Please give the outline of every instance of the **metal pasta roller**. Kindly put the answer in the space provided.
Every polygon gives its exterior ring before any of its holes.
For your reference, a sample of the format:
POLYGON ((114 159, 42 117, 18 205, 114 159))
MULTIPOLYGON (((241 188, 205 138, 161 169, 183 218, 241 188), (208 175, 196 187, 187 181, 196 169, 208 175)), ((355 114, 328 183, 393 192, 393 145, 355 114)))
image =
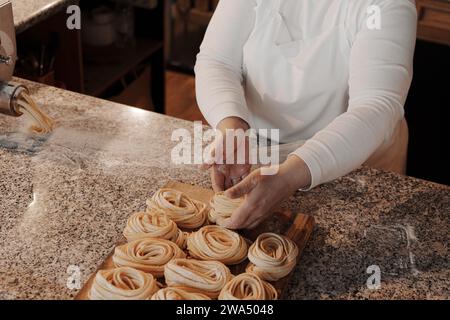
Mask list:
POLYGON ((12 116, 20 116, 21 114, 17 109, 17 99, 23 91, 28 92, 27 88, 19 84, 11 82, 17 57, 17 53, 15 31, 13 16, 12 5, 10 1, 0 0, 0 113, 12 116))

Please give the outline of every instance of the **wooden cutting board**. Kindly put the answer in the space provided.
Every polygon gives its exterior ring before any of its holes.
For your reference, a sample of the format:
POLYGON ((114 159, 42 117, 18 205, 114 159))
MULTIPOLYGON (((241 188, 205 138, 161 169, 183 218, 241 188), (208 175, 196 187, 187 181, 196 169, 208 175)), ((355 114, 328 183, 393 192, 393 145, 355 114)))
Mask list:
MULTIPOLYGON (((242 236, 251 241, 255 240, 259 234, 267 232, 273 232, 284 235, 295 242, 298 246, 299 250, 298 260, 300 258, 305 247, 311 235, 314 228, 314 217, 300 213, 296 214, 286 211, 277 211, 257 228, 253 230, 240 232, 242 236)), ((183 192, 193 199, 208 204, 215 193, 211 190, 196 186, 170 181, 165 186, 165 188, 171 188, 183 192)), ((95 275, 98 270, 109 269, 115 268, 112 259, 114 249, 107 257, 94 274, 93 273, 75 298, 75 300, 88 300, 88 294, 92 285, 95 275)), ((288 276, 276 282, 272 283, 277 290, 281 299, 288 285, 293 272, 288 276)), ((243 273, 248 263, 248 259, 239 265, 229 267, 233 274, 243 273)), ((126 243, 125 237, 116 246, 126 243)))

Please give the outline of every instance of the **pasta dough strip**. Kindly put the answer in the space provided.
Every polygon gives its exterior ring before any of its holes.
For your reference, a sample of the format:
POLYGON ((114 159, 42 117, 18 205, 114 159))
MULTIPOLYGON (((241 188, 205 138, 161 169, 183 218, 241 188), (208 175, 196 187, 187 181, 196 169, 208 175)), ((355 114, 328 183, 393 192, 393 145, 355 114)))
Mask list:
POLYGON ((33 99, 26 93, 22 92, 20 95, 18 100, 19 112, 24 113, 32 119, 34 123, 30 128, 32 132, 40 134, 44 134, 52 132, 54 124, 53 120, 48 116, 38 107, 33 99))

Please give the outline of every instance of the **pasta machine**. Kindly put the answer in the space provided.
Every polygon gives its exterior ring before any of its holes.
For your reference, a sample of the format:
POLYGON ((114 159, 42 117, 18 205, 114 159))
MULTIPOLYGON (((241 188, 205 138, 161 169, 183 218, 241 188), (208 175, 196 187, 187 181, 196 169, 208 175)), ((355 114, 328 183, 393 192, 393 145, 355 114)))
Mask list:
POLYGON ((0 114, 4 114, 12 116, 20 116, 22 113, 18 111, 17 101, 22 92, 28 92, 27 88, 20 84, 11 82, 17 58, 17 53, 15 31, 11 1, 0 0, 0 114))

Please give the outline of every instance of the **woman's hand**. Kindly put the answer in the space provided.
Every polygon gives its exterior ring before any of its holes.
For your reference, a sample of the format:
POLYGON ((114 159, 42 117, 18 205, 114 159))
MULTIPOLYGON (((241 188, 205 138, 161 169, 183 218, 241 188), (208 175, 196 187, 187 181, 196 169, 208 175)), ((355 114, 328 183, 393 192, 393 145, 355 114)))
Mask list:
POLYGON ((228 130, 241 130, 246 131, 249 129, 249 125, 242 119, 234 117, 224 119, 220 122, 217 128, 222 134, 222 138, 215 141, 216 146, 214 147, 212 156, 213 162, 202 166, 203 169, 211 169, 211 178, 214 191, 223 191, 237 184, 250 174, 251 166, 248 161, 249 149, 249 142, 247 137, 242 141, 238 142, 235 138, 233 157, 235 158, 230 160, 236 164, 227 164, 226 145, 228 139, 226 132, 228 130), (238 154, 244 154, 244 164, 237 164, 238 154), (216 156, 217 151, 221 153, 221 157, 216 156), (218 148, 217 144, 222 143, 221 148, 218 148), (217 160, 223 160, 218 162, 217 160))
POLYGON ((286 199, 299 189, 311 186, 311 175, 309 169, 303 160, 292 154, 284 163, 280 165, 277 175, 262 175, 260 169, 254 171, 240 183, 225 192, 225 195, 231 198, 238 198, 245 195, 245 200, 243 203, 231 217, 226 227, 232 229, 252 229, 259 225, 266 218, 286 199))

